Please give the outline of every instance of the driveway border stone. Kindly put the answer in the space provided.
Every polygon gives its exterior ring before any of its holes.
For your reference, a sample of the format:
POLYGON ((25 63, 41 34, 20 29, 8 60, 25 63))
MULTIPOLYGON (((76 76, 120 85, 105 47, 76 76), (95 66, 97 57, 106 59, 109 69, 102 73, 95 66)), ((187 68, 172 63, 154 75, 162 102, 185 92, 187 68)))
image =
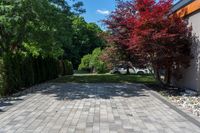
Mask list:
POLYGON ((146 89, 149 89, 149 93, 153 96, 158 99, 166 105, 170 107, 172 109, 178 113, 186 119, 195 125, 199 127, 200 127, 200 120, 196 115, 196 117, 192 114, 184 109, 180 107, 178 107, 178 105, 173 104, 171 101, 157 92, 150 89, 151 88, 146 87, 146 89))

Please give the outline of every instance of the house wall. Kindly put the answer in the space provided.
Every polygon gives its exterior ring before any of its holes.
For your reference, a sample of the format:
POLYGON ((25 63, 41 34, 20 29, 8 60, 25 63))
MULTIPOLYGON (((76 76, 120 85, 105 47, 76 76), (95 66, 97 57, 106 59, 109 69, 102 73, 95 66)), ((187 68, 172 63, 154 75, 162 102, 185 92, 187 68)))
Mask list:
POLYGON ((187 88, 199 91, 200 93, 200 11, 198 11, 186 17, 188 20, 189 25, 191 25, 193 29, 192 31, 193 35, 193 43, 191 51, 192 51, 193 58, 191 62, 191 66, 187 69, 183 71, 183 77, 180 81, 176 81, 175 85, 176 84, 181 87, 187 88))

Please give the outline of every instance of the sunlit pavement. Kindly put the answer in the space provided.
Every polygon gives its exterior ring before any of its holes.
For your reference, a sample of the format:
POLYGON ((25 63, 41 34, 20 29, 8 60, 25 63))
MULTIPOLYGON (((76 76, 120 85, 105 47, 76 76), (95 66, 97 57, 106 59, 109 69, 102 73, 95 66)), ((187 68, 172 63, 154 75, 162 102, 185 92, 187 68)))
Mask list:
POLYGON ((45 89, 36 92, 30 95, 18 103, 11 105, 7 110, 0 112, 0 132, 17 132, 21 133, 25 132, 58 133, 58 132, 65 133, 106 133, 147 133, 169 133, 196 133, 200 132, 200 128, 188 120, 186 118, 152 95, 149 90, 146 90, 144 85, 136 84, 49 84, 44 87, 45 89))

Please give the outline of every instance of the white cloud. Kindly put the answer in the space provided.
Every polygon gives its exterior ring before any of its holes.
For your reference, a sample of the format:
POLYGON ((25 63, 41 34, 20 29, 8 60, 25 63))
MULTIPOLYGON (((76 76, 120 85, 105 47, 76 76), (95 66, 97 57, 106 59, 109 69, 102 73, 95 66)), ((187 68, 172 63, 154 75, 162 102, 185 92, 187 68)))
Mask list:
POLYGON ((109 15, 110 13, 110 11, 106 10, 99 10, 98 8, 97 12, 100 14, 105 15, 109 15))

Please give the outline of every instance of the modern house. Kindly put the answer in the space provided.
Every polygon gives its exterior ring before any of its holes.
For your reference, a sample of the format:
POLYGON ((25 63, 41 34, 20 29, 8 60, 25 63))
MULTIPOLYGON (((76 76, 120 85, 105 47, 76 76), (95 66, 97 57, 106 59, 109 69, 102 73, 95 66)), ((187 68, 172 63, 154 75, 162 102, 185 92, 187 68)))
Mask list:
POLYGON ((191 50, 194 58, 193 58, 191 62, 191 66, 187 69, 182 72, 183 73, 183 77, 181 80, 173 82, 177 85, 177 86, 195 90, 199 92, 200 94, 200 0, 180 0, 178 3, 173 6, 172 11, 175 13, 179 13, 181 17, 182 17, 187 20, 189 25, 191 25, 193 29, 192 31, 194 39, 193 40, 193 44, 191 50))

